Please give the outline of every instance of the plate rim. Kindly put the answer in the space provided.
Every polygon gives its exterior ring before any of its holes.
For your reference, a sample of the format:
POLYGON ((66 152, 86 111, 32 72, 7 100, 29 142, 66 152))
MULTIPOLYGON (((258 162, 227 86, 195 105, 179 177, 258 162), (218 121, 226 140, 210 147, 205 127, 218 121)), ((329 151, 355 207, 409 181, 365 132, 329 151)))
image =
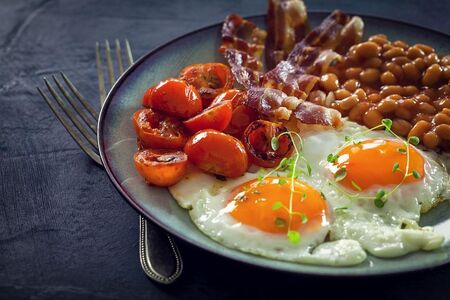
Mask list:
MULTIPOLYGON (((219 26, 224 23, 223 21, 202 27, 181 35, 150 50, 133 62, 117 80, 109 91, 100 111, 97 126, 97 141, 99 149, 99 154, 108 177, 127 203, 140 214, 144 215, 148 219, 162 228, 169 233, 186 242, 207 252, 251 266, 290 274, 320 277, 343 277, 347 278, 356 277, 369 277, 392 276, 400 274, 407 274, 436 269, 450 264, 450 260, 443 263, 432 263, 424 267, 406 267, 393 271, 384 271, 359 273, 355 272, 348 272, 342 273, 338 272, 340 268, 336 267, 337 272, 330 273, 325 271, 295 270, 246 261, 239 257, 235 257, 218 252, 199 244, 187 237, 174 231, 168 226, 159 220, 137 202, 133 200, 126 190, 122 187, 112 171, 107 158, 103 141, 105 117, 109 106, 114 96, 124 81, 137 67, 143 63, 150 57, 172 44, 180 40, 205 30, 219 26)), ((418 28, 435 33, 444 37, 450 39, 450 34, 401 20, 396 20, 368 14, 358 14, 351 14, 351 15, 397 23, 404 25, 418 28)), ((307 14, 328 14, 332 11, 322 10, 310 10, 307 14)), ((247 19, 265 17, 267 14, 258 14, 243 17, 247 19)), ((266 258, 268 261, 273 259, 266 258)), ((251 255, 251 253, 244 253, 251 255)))

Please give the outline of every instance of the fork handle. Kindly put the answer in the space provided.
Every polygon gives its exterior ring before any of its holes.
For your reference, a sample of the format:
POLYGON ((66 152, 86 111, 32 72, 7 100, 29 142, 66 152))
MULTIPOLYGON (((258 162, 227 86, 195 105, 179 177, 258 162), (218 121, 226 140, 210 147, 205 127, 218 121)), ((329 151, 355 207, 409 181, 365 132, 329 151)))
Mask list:
POLYGON ((155 224, 146 220, 143 216, 139 215, 140 229, 139 248, 140 256, 140 260, 142 268, 148 277, 162 284, 171 284, 182 274, 183 264, 181 256, 173 238, 162 229, 155 224))

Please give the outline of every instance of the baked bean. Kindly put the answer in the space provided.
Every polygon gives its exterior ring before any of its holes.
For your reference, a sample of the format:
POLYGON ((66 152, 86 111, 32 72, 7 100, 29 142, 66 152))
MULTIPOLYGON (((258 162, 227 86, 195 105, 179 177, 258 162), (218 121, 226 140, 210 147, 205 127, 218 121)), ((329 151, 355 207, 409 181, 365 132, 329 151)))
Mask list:
POLYGON ((436 125, 435 132, 441 140, 450 140, 450 125, 446 124, 441 124, 437 126, 436 125))
POLYGON ((380 80, 383 85, 395 85, 397 82, 397 80, 393 73, 389 71, 386 71, 381 75, 380 80))
POLYGON ((401 107, 400 107, 396 109, 395 114, 398 118, 400 118, 404 120, 408 120, 409 121, 413 119, 415 115, 409 109, 401 107))
POLYGON ((413 63, 416 67, 418 70, 422 71, 426 69, 427 68, 427 64, 426 64, 424 59, 422 58, 416 58, 413 62, 413 63))
POLYGON ((355 106, 359 101, 358 97, 356 95, 352 95, 342 100, 338 100, 334 103, 336 103, 338 108, 345 111, 349 110, 355 106))
POLYGON ((394 63, 390 62, 388 63, 386 63, 384 72, 385 71, 389 71, 394 74, 394 75, 398 81, 402 80, 404 75, 401 66, 398 65, 394 63))
POLYGON ((407 63, 409 63, 412 61, 405 56, 397 56, 399 57, 394 57, 391 61, 401 66, 407 63))
POLYGON ((450 94, 450 85, 446 84, 447 85, 441 85, 443 86, 439 87, 438 92, 439 90, 439 95, 440 97, 449 96, 450 94))
POLYGON ((381 97, 384 98, 390 95, 397 94, 402 95, 403 93, 403 87, 399 85, 386 85, 381 88, 380 93, 381 97))
POLYGON ((344 99, 350 96, 351 96, 351 92, 350 92, 345 89, 339 89, 334 92, 335 96, 335 99, 340 100, 344 99))
POLYGON ((352 51, 357 58, 361 60, 369 58, 376 57, 380 54, 381 48, 379 45, 374 42, 369 41, 367 42, 360 43, 356 45, 355 45, 352 51))
POLYGON ((407 136, 410 131, 411 131, 412 127, 412 126, 408 121, 401 119, 396 118, 392 120, 392 128, 391 126, 392 131, 398 135, 403 136, 407 136))
POLYGON ((407 57, 411 59, 421 58, 425 56, 425 53, 419 48, 415 46, 411 47, 407 50, 407 57))
POLYGON ((450 65, 450 55, 445 55, 447 56, 443 56, 441 59, 441 64, 445 66, 446 66, 450 65))
POLYGON ((426 102, 422 102, 418 104, 418 111, 427 114, 435 114, 436 112, 436 108, 432 105, 426 102))
POLYGON ((415 47, 416 47, 420 49, 426 54, 428 55, 429 54, 435 52, 435 50, 431 47, 427 45, 419 43, 412 46, 415 47))
POLYGON ((349 120, 357 122, 361 122, 365 113, 369 110, 370 106, 371 105, 367 102, 359 102, 351 109, 348 115, 349 120))
POLYGON ((357 79, 359 78, 359 74, 362 72, 362 68, 357 67, 355 68, 349 68, 345 70, 345 75, 347 79, 357 79))
POLYGON ((431 122, 432 122, 433 116, 434 115, 430 115, 422 113, 419 113, 414 117, 413 122, 414 124, 422 120, 424 121, 431 122))
POLYGON ((391 44, 385 44, 383 45, 382 46, 382 51, 384 52, 388 51, 393 48, 396 47, 391 44))
POLYGON ((427 69, 424 74, 422 79, 422 83, 427 86, 431 86, 439 81, 439 80, 441 76, 441 68, 438 64, 434 64, 427 68, 427 69))
POLYGON ((436 53, 432 53, 428 55, 424 58, 425 63, 428 65, 428 66, 439 63, 439 58, 437 54, 436 53))
POLYGON ((403 89, 403 95, 406 96, 411 96, 415 95, 420 92, 419 91, 417 87, 413 85, 407 85, 409 86, 404 86, 403 89))
POLYGON ((443 72, 443 76, 446 80, 450 80, 450 66, 445 66, 441 69, 443 69, 442 74, 443 72))
POLYGON ((423 140, 423 136, 426 132, 430 130, 431 126, 431 125, 429 122, 422 120, 418 122, 413 126, 408 135, 408 137, 415 136, 417 136, 421 141, 423 140))
POLYGON ((434 89, 426 87, 426 88, 423 89, 423 93, 429 97, 433 100, 437 98, 438 96, 438 91, 434 89))
POLYGON ((427 148, 431 149, 435 149, 439 143, 440 141, 439 137, 438 136, 435 132, 431 131, 429 131, 423 135, 423 143, 427 148))
POLYGON ((360 74, 360 78, 361 82, 368 84, 372 84, 378 82, 380 77, 380 72, 378 69, 372 68, 368 68, 361 72, 360 74))
POLYGON ((364 68, 379 68, 381 66, 382 62, 383 61, 379 58, 377 57, 373 57, 366 60, 363 65, 364 68))
POLYGON ((403 65, 402 64, 402 68, 404 76, 405 79, 410 82, 417 82, 421 77, 421 73, 413 63, 407 63, 403 65))
POLYGON ((394 99, 387 97, 379 102, 377 106, 377 110, 384 115, 394 112, 397 108, 397 103, 394 99))
POLYGON ((381 124, 383 117, 381 114, 381 113, 374 109, 371 109, 364 114, 363 119, 364 124, 369 128, 372 128, 381 124))
POLYGON ((379 93, 377 92, 380 90, 374 87, 368 86, 370 85, 366 85, 362 87, 366 93, 367 94, 379 93))
POLYGON ((377 43, 379 45, 389 44, 390 43, 387 38, 384 34, 380 34, 372 36, 367 40, 369 41, 377 43))
POLYGON ((335 97, 333 92, 329 92, 326 97, 325 100, 325 105, 326 107, 330 107, 331 103, 335 102, 335 97))
POLYGON ((382 100, 382 98, 380 94, 376 93, 372 93, 367 96, 368 101, 372 103, 376 103, 382 100))
POLYGON ((339 82, 338 78, 335 74, 331 73, 327 73, 327 74, 322 75, 320 81, 320 85, 328 92, 337 90, 339 87, 339 82))
POLYGON ((354 96, 355 94, 358 98, 360 102, 365 101, 367 101, 367 97, 366 93, 363 89, 359 88, 358 89, 354 91, 354 96))
POLYGON ((393 45, 397 47, 404 48, 402 49, 407 49, 409 47, 405 42, 400 40, 395 40, 397 41, 392 42, 393 45))
POLYGON ((431 102, 431 101, 430 97, 424 94, 418 94, 420 95, 416 95, 415 98, 420 102, 431 102))
POLYGON ((417 103, 414 99, 410 98, 408 99, 402 99, 398 101, 399 108, 400 107, 405 108, 409 110, 411 110, 415 108, 417 104, 417 103))
POLYGON ((450 124, 450 118, 447 114, 440 112, 435 115, 433 119, 433 124, 437 125, 444 124, 450 124))
POLYGON ((394 47, 384 52, 382 56, 386 59, 391 59, 395 57, 404 56, 406 55, 404 48, 394 47))
POLYGON ((344 88, 349 91, 352 92, 356 91, 360 86, 360 82, 354 79, 349 79, 343 84, 343 88, 344 88))

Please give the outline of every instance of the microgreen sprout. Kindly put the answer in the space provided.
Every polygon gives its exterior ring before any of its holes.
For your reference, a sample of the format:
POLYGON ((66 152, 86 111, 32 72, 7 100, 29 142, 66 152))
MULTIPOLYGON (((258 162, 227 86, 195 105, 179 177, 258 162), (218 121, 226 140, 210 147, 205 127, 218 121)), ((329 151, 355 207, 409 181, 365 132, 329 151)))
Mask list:
POLYGON ((342 167, 337 170, 334 175, 334 182, 328 182, 332 185, 345 194, 351 199, 360 199, 373 200, 375 206, 379 208, 383 208, 389 197, 403 184, 407 177, 412 176, 417 179, 421 178, 420 173, 416 170, 412 170, 410 173, 410 145, 417 145, 420 143, 420 139, 416 136, 410 136, 406 141, 392 131, 392 120, 388 119, 383 119, 379 125, 365 131, 357 133, 352 136, 344 136, 345 143, 334 153, 328 154, 327 159, 328 163, 337 163, 339 157, 338 152, 351 143, 356 144, 361 143, 354 140, 359 136, 362 136, 371 131, 384 128, 385 130, 403 143, 401 147, 397 148, 398 152, 406 155, 406 163, 405 170, 400 169, 400 165, 399 162, 395 162, 392 168, 392 173, 399 172, 404 174, 401 181, 390 191, 379 190, 374 196, 362 196, 359 194, 362 190, 358 184, 352 180, 351 184, 359 193, 349 193, 348 191, 341 188, 335 183, 343 180, 347 175, 346 168, 342 167))

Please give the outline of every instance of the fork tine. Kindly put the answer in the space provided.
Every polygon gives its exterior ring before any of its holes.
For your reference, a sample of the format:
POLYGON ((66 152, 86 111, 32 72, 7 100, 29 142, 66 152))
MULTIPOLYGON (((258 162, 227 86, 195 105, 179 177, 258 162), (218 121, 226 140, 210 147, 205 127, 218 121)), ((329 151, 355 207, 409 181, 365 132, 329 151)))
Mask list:
POLYGON ((44 78, 44 81, 48 89, 54 98, 65 113, 73 123, 83 135, 91 144, 93 146, 98 149, 97 142, 93 137, 83 126, 76 117, 68 108, 54 89, 46 78, 44 78))
POLYGON ((126 38, 125 42, 126 46, 126 51, 127 55, 128 63, 130 66, 133 62, 133 58, 130 45, 128 40, 126 38))
POLYGON ((98 113, 91 105, 81 94, 78 90, 72 83, 68 78, 63 72, 60 72, 60 74, 66 83, 69 87, 72 92, 82 104, 89 112, 95 120, 98 120, 99 115, 98 114, 98 113))
POLYGON ((105 43, 105 49, 107 64, 107 71, 109 79, 110 87, 110 89, 113 85, 115 81, 115 77, 114 72, 111 55, 110 45, 108 40, 106 40, 105 43))
POLYGON ((97 164, 102 165, 101 159, 97 153, 91 149, 87 143, 83 142, 83 139, 77 131, 72 128, 69 122, 65 116, 64 118, 64 114, 60 113, 56 107, 44 93, 39 87, 37 89, 41 96, 53 112, 63 125, 68 132, 85 153, 94 160, 97 164))
POLYGON ((122 58, 121 47, 120 43, 118 39, 115 40, 116 48, 116 54, 118 63, 119 71, 119 76, 123 74, 124 70, 122 58))
POLYGON ((99 43, 97 41, 96 46, 96 61, 98 77, 99 94, 100 100, 100 104, 102 105, 106 97, 105 83, 103 71, 103 68, 100 55, 99 43))
POLYGON ((91 130, 95 133, 97 132, 96 127, 96 123, 91 120, 82 109, 78 103, 74 101, 74 100, 67 92, 55 75, 51 75, 54 81, 63 95, 77 112, 80 117, 84 120, 91 130))

